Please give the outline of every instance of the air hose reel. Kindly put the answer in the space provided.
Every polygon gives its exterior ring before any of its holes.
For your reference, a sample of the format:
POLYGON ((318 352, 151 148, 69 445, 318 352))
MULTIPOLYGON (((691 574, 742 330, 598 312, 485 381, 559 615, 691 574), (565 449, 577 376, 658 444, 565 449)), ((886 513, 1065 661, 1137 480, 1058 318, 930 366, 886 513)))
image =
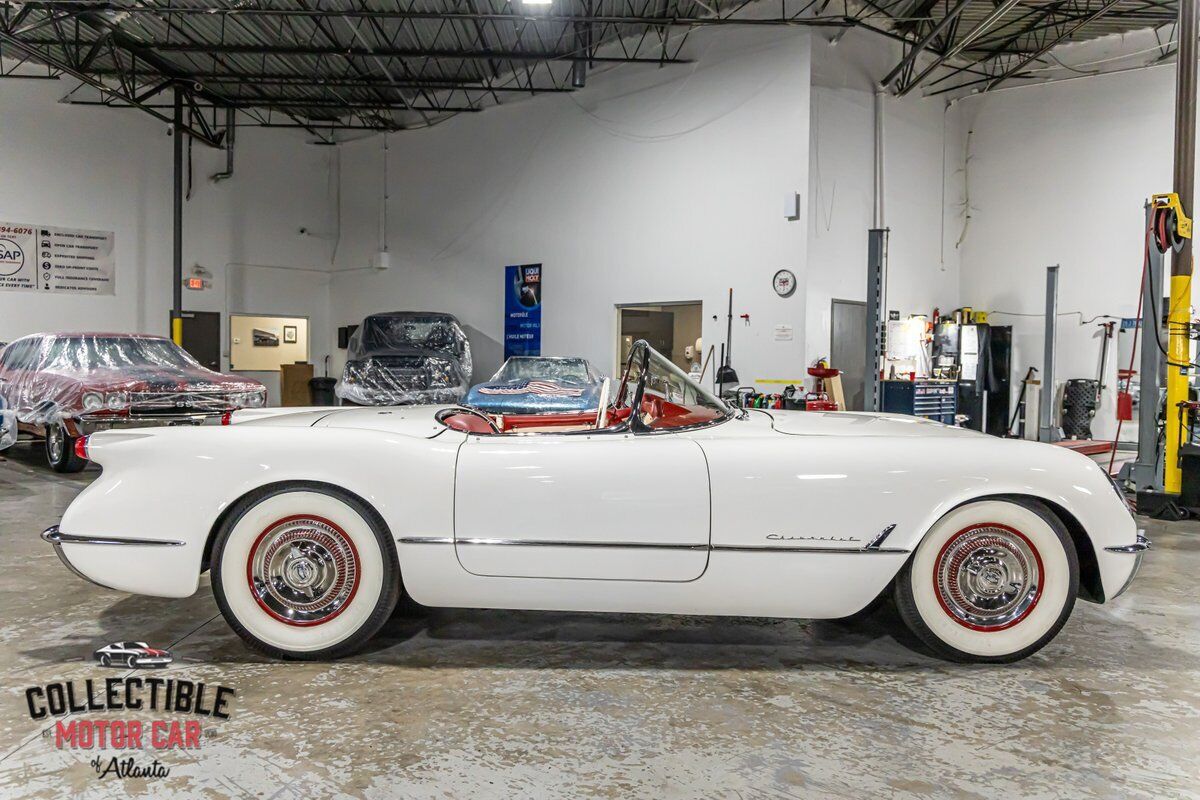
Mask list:
POLYGON ((1192 238, 1192 221, 1184 212, 1178 194, 1174 193, 1152 195, 1153 216, 1151 222, 1154 244, 1158 252, 1179 251, 1185 240, 1192 238))

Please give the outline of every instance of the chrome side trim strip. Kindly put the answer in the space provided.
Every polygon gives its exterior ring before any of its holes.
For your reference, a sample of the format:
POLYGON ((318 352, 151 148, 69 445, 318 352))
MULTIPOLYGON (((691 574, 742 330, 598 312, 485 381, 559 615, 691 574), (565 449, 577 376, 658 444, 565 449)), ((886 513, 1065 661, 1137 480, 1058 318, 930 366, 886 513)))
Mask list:
POLYGON ((1152 542, 1139 530, 1136 536, 1135 544, 1105 547, 1104 551, 1121 554, 1134 554, 1141 553, 1152 548, 1152 542))
POLYGON ((518 540, 499 538, 465 538, 456 540, 450 537, 403 537, 398 540, 401 544, 446 544, 512 546, 646 549, 701 551, 814 553, 861 554, 908 554, 910 550, 885 548, 851 548, 758 546, 696 545, 665 543, 619 542, 584 542, 549 540, 518 540))
POLYGON ((588 542, 549 540, 515 540, 499 538, 461 538, 455 540, 456 544, 465 545, 490 545, 513 546, 601 548, 693 550, 703 551, 710 549, 707 544, 690 545, 686 544, 663 543, 623 542, 600 541, 588 542))
POLYGON ((719 545, 711 547, 715 551, 751 552, 819 553, 834 554, 863 554, 867 555, 886 554, 909 554, 909 550, 889 548, 847 548, 825 547, 790 547, 768 546, 734 546, 719 545))
POLYGON ((866 549, 871 550, 878 550, 887 538, 897 527, 897 523, 891 523, 867 543, 866 549))
POLYGON ((83 544, 129 546, 183 546, 185 542, 174 540, 157 540, 137 538, 121 538, 97 536, 83 536, 64 533, 60 531, 58 526, 52 526, 41 533, 41 538, 57 547, 63 544, 83 544))

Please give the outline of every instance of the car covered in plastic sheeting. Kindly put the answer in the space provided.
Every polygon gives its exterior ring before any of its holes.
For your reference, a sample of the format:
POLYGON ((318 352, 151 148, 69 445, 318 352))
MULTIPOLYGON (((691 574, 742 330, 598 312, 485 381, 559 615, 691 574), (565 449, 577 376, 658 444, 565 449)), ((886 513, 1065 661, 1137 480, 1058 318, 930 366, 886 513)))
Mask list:
POLYGON ((602 377, 586 359, 547 357, 518 356, 509 358, 501 368, 489 381, 473 386, 463 400, 463 405, 490 413, 550 413, 598 410, 602 377))
POLYGON ((15 412, 7 408, 4 399, 0 395, 0 452, 10 447, 16 442, 17 436, 17 424, 15 412))
POLYGON ((344 404, 368 406, 413 405, 458 402, 468 389, 472 371, 471 349, 466 333, 456 318, 449 314, 428 312, 388 312, 367 316, 350 339, 346 365, 334 391, 344 404))
POLYGON ((162 337, 135 334, 43 333, 19 338, 0 351, 0 399, 19 424, 36 434, 44 434, 47 459, 57 472, 81 471, 88 461, 75 453, 74 441, 81 436, 103 429, 218 422, 223 414, 239 409, 266 406, 266 388, 258 381, 219 373, 205 368, 181 347, 162 337))

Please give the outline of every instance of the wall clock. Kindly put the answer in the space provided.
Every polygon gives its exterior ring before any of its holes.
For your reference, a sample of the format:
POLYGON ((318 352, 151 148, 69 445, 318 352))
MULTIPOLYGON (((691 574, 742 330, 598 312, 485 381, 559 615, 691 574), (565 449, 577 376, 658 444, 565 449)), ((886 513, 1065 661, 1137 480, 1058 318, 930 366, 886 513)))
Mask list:
POLYGON ((781 297, 790 297, 794 292, 796 288, 796 279, 794 274, 791 270, 785 269, 781 269, 774 275, 773 282, 773 287, 776 293, 781 297))

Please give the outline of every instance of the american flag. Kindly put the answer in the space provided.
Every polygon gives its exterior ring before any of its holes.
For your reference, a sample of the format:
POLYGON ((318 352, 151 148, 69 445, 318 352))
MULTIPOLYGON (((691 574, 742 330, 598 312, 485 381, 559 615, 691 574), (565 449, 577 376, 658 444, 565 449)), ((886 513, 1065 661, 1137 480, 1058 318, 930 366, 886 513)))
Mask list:
POLYGON ((482 394, 493 395, 507 395, 530 394, 545 396, 578 397, 584 393, 584 389, 570 389, 547 380, 530 380, 517 385, 508 387, 480 387, 478 391, 482 394))

